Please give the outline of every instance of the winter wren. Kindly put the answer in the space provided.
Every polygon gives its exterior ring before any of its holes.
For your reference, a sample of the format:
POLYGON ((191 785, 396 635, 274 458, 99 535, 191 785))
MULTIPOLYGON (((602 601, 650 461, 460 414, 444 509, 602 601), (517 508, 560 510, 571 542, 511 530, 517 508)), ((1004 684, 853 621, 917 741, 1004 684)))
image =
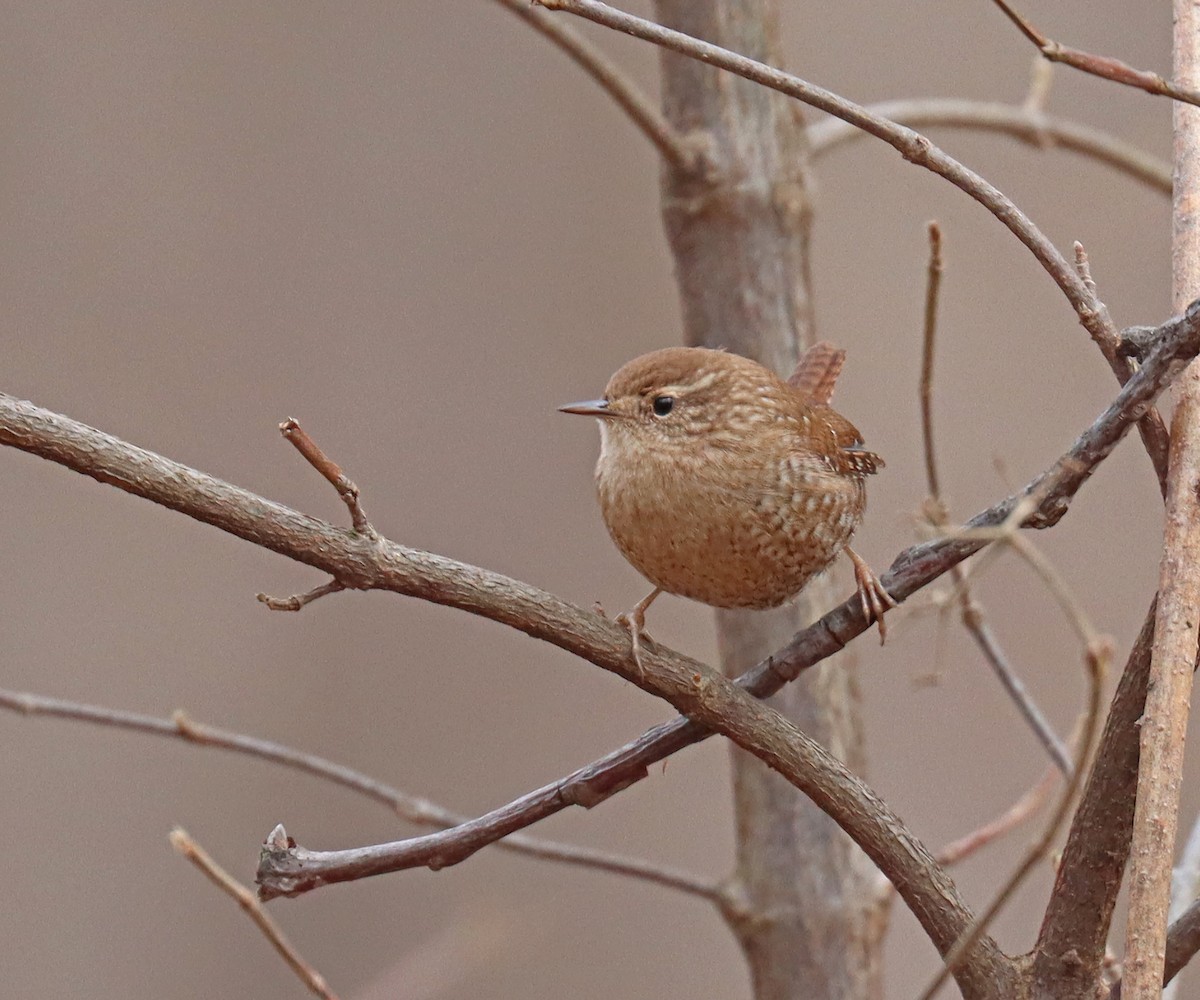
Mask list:
POLYGON ((846 354, 824 341, 807 350, 787 382, 757 363, 727 352, 698 348, 667 348, 635 358, 611 376, 604 398, 560 407, 563 412, 598 417, 602 446, 595 474, 603 518, 619 550, 656 588, 621 620, 630 628, 637 666, 646 609, 663 590, 721 608, 771 608, 789 601, 844 550, 852 561, 864 618, 879 623, 881 642, 885 636, 884 611, 896 604, 867 565, 847 544, 865 513, 865 478, 885 464, 877 455, 864 449, 859 430, 828 405, 846 354))

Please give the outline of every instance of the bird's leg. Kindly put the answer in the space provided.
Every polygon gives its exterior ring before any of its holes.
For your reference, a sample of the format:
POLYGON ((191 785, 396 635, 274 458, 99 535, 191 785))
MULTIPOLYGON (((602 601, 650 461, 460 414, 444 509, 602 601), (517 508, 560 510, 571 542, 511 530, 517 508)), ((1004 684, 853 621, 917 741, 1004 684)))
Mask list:
POLYGON ((649 594, 635 605, 629 612, 618 615, 614 620, 618 624, 625 626, 629 630, 631 637, 631 651, 633 660, 638 670, 639 676, 644 677, 644 670, 640 659, 641 643, 641 637, 644 633, 645 613, 654 600, 662 593, 661 588, 656 587, 649 594))
POLYGON ((857 590, 865 620, 869 626, 873 621, 878 624, 881 646, 886 638, 886 626, 884 620, 884 614, 889 608, 896 607, 897 603, 887 591, 866 562, 847 545, 843 549, 853 564, 857 590))

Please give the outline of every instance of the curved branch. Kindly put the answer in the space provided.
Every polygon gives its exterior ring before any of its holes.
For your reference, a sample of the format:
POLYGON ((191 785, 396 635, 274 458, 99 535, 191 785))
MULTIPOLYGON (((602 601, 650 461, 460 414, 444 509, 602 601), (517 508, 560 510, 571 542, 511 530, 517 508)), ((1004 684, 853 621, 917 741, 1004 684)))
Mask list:
MULTIPOLYGON (((1172 189, 1171 167, 1167 162, 1104 131, 1027 106, 962 99, 928 98, 890 101, 867 106, 868 112, 910 128, 943 127, 1000 133, 1039 148, 1058 147, 1092 158, 1129 176, 1152 189, 1169 196, 1172 189)), ((819 157, 865 134, 860 128, 848 122, 835 118, 810 125, 808 132, 812 156, 819 157)))
POLYGON ((531 5, 530 0, 496 0, 557 46, 600 86, 654 146, 665 160, 683 171, 692 171, 699 165, 700 149, 692 145, 681 135, 637 88, 624 72, 600 50, 541 10, 531 5))
MULTIPOLYGON (((905 159, 946 179, 983 206, 1008 228, 1032 253, 1067 298, 1082 324, 1099 348, 1121 385, 1130 378, 1133 366, 1118 352, 1119 336, 1106 308, 1054 245, 1011 200, 987 180, 941 150, 925 136, 885 118, 830 91, 781 70, 612 7, 597 0, 533 0, 541 6, 574 14, 732 73, 785 94, 840 119, 894 147, 905 159)), ((1169 438, 1160 415, 1156 411, 1147 413, 1138 426, 1165 496, 1169 438)))

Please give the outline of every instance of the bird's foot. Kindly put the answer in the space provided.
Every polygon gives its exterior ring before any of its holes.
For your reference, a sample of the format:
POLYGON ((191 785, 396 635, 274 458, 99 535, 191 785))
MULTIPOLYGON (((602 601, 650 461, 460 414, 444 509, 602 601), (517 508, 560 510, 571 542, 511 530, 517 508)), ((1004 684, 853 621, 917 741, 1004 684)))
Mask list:
POLYGON ((888 609, 898 606, 898 602, 889 594, 867 563, 847 545, 844 550, 853 563, 857 590, 864 618, 868 626, 873 622, 878 624, 881 646, 886 641, 886 627, 884 615, 888 609))
POLYGON ((662 591, 656 587, 652 592, 640 601, 629 612, 620 614, 615 618, 614 622, 628 629, 631 637, 631 655, 638 672, 639 678, 644 678, 644 669, 641 659, 641 641, 643 636, 650 638, 645 631, 645 612, 662 591))

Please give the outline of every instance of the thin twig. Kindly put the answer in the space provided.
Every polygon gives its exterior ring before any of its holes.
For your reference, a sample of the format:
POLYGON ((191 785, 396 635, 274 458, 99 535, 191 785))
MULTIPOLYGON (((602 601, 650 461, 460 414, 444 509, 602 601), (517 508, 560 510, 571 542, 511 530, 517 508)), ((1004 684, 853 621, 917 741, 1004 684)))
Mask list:
POLYGON ((322 597, 345 590, 346 586, 335 579, 314 588, 309 591, 283 598, 272 597, 262 592, 255 594, 257 600, 267 606, 269 610, 294 612, 301 610, 305 606, 322 597))
MULTIPOLYGON (((958 596, 963 624, 978 645, 1006 691, 1047 752, 1065 775, 1070 775, 1072 766, 1068 749, 1055 732, 1014 669, 987 621, 982 607, 974 597, 963 565, 957 565, 950 570, 958 596)), ((937 457, 932 414, 938 295, 943 268, 941 230, 935 221, 928 225, 930 253, 927 271, 921 373, 919 387, 923 448, 929 497, 926 513, 934 527, 944 531, 949 525, 948 511, 940 492, 937 457)))
POLYGON ((694 171, 701 163, 700 149, 678 133, 624 72, 598 48, 542 10, 533 6, 529 0, 497 0, 502 5, 548 39, 568 56, 606 92, 631 121, 655 147, 663 158, 679 170, 694 171))
POLYGON ((360 503, 358 486, 344 474, 340 467, 327 456, 294 418, 288 418, 278 426, 285 439, 292 444, 313 468, 334 487, 349 510, 355 531, 368 537, 375 537, 376 533, 369 521, 360 503))
POLYGON ((1053 80, 1053 63, 1035 56, 1031 63, 1030 78, 1029 85, 1025 99, 1022 103, 1022 108, 1035 116, 1040 116, 1044 113, 1053 80))
MULTIPOLYGON (((416 797, 353 769, 279 743, 198 723, 178 709, 169 719, 33 694, 0 689, 0 707, 25 715, 66 719, 175 739, 243 754, 320 778, 363 795, 391 809, 399 818, 423 828, 444 829, 467 823, 470 819, 423 798, 416 797)), ((719 886, 691 873, 639 859, 514 833, 497 843, 496 847, 531 857, 631 877, 716 902, 719 896, 719 886)))
POLYGON ((327 1000, 339 1000, 320 973, 303 958, 264 909, 254 893, 236 880, 212 859, 210 855, 181 828, 175 828, 169 836, 172 846, 199 869, 217 886, 236 901, 287 964, 314 994, 327 1000))
POLYGON ((1039 49, 1043 57, 1050 61, 1062 63, 1089 74, 1156 95, 1165 96, 1193 105, 1200 105, 1200 92, 1167 80, 1155 73, 1136 69, 1114 58, 1089 53, 1063 45, 1046 37, 1030 22, 1003 0, 993 0, 996 4, 1017 27, 1026 38, 1039 49))
MULTIPOLYGON (((1171 164, 1101 130, 1068 119, 1033 110, 1025 106, 952 98, 920 98, 890 101, 867 106, 867 112, 910 128, 947 128, 989 132, 1005 135, 1040 149, 1055 147, 1080 154, 1112 168, 1165 195, 1171 195, 1171 164)), ((852 123, 831 117, 808 127, 811 156, 817 158, 868 134, 852 123)))
POLYGON ((1073 767, 1067 746, 1055 731, 1012 665, 985 617, 982 609, 966 582, 965 575, 960 572, 956 576, 963 576, 963 587, 959 592, 962 620, 968 632, 973 638, 1004 689, 1059 771, 1069 777, 1073 767))
MULTIPOLYGON (((986 208, 1029 249, 1069 301, 1083 327, 1097 344, 1118 381, 1125 385, 1133 371, 1130 361, 1118 353, 1119 334, 1102 303, 1090 292, 1058 249, 1007 196, 985 179, 944 152, 924 136, 885 118, 832 92, 773 67, 617 9, 597 0, 532 0, 542 6, 567 12, 631 35, 771 88, 837 117, 893 146, 907 160, 943 177, 986 208)), ((1165 425, 1156 410, 1145 412, 1138 427, 1161 486, 1165 490, 1168 445, 1165 425)))
POLYGON ((919 385, 919 395, 927 486, 932 501, 937 508, 937 520, 945 521, 944 506, 938 477, 932 407, 934 366, 939 290, 944 267, 942 252, 942 230, 935 220, 928 223, 929 257, 927 266, 921 373, 919 385))

